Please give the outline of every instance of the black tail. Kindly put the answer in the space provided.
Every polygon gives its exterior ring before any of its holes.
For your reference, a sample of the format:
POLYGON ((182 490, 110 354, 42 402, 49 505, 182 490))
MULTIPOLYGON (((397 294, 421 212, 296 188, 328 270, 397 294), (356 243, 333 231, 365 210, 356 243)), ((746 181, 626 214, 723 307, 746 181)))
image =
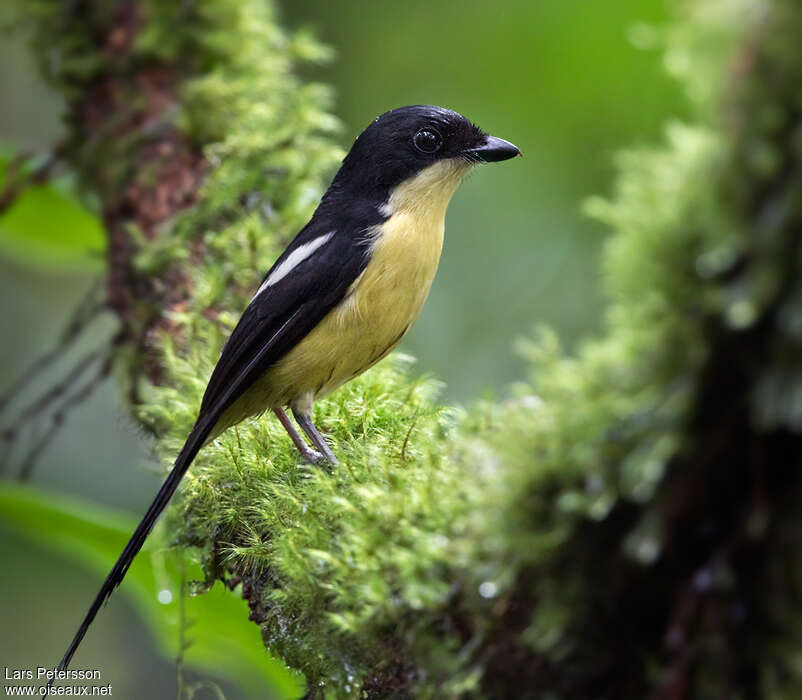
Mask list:
POLYGON ((186 442, 176 460, 173 468, 103 584, 83 620, 58 667, 59 672, 66 668, 99 610, 122 580, 135 557, 140 550, 158 518, 169 502, 184 475, 207 438, 213 426, 208 420, 199 420, 188 437, 186 442))

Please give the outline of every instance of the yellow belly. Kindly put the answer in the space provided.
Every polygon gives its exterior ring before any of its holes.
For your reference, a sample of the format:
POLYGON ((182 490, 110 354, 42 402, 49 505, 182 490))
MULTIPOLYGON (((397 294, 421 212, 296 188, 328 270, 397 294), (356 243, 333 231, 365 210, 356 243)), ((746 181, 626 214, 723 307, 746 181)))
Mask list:
POLYGON ((233 424, 271 408, 290 404, 305 410, 313 400, 330 392, 367 369, 388 354, 400 341, 420 313, 435 276, 443 245, 445 211, 449 200, 465 172, 465 168, 455 168, 455 173, 448 173, 446 187, 433 187, 431 182, 413 182, 394 194, 388 204, 389 219, 370 234, 374 240, 370 260, 363 273, 352 285, 345 299, 322 319, 308 335, 273 366, 224 413, 213 432, 212 438, 233 424), (428 185, 425 193, 410 191, 411 185, 428 185))

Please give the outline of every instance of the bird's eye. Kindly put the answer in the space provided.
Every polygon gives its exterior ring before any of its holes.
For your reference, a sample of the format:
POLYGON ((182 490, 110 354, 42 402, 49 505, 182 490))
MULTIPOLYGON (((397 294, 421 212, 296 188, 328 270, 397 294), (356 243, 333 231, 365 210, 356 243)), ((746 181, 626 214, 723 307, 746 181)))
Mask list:
POLYGON ((416 132, 413 138, 413 143, 418 150, 424 153, 433 153, 440 149, 442 145, 442 137, 434 128, 424 128, 416 132))

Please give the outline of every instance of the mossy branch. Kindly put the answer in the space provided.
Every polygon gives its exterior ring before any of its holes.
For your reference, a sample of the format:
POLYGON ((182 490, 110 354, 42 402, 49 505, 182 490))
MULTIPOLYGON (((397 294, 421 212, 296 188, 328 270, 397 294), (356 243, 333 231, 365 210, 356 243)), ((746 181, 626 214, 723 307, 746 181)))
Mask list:
MULTIPOLYGON (((268 418, 241 425, 204 450, 190 472, 169 524, 177 541, 202 553, 209 584, 220 578, 241 588, 268 648, 307 676, 310 697, 534 697, 573 698, 798 697, 802 692, 798 653, 802 614, 799 498, 802 485, 802 295, 799 242, 802 229, 802 9, 792 0, 721 1, 679 7, 681 20, 668 36, 671 60, 699 104, 699 126, 670 126, 665 147, 624 154, 615 198, 587 205, 615 229, 604 258, 610 307, 605 331, 570 358, 548 331, 524 346, 532 371, 507 400, 459 411, 438 406, 436 381, 413 378, 409 360, 397 355, 316 406, 316 423, 332 436, 343 465, 332 473, 305 467, 278 425, 268 418)), ((287 37, 262 1, 68 3, 27 0, 24 7, 47 72, 69 97, 71 137, 65 155, 100 202, 110 239, 109 301, 128 331, 129 344, 116 354, 130 382, 131 409, 154 433, 168 465, 188 433, 218 351, 259 275, 312 211, 326 174, 338 158, 325 87, 301 84, 291 71, 294 60, 326 56, 309 37, 287 37)))

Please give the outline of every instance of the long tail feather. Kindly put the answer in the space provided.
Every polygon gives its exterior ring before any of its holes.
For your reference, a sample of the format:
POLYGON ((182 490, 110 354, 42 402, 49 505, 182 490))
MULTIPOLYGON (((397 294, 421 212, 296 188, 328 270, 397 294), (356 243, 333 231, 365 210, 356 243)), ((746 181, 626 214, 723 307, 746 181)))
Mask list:
POLYGON ((203 445, 213 426, 210 421, 206 420, 196 424, 176 460, 174 466, 101 587, 58 666, 59 671, 64 670, 68 665, 99 610, 122 581, 136 555, 140 550, 160 515, 169 502, 184 475, 203 445))

